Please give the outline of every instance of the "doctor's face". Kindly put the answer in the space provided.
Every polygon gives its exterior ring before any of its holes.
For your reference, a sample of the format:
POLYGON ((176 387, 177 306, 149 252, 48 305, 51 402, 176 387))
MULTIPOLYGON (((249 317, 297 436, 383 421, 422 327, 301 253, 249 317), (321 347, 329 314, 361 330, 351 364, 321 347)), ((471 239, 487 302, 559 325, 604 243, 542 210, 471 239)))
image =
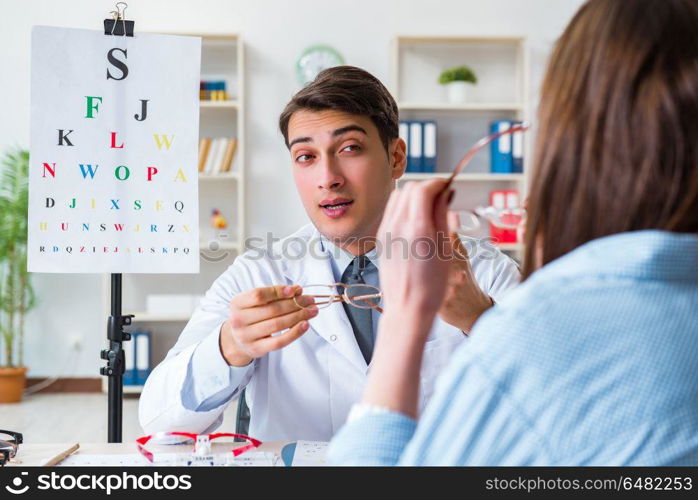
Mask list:
MULTIPOLYGON (((358 238, 375 235, 378 228, 387 202, 396 180, 403 174, 406 166, 404 141, 397 139, 390 142, 387 153, 377 129, 369 117, 328 110, 318 112, 300 109, 291 116, 288 128, 288 138, 295 182, 306 211, 317 229, 328 238, 344 240, 351 237, 358 238)), ((354 252, 351 244, 347 250, 354 252)))

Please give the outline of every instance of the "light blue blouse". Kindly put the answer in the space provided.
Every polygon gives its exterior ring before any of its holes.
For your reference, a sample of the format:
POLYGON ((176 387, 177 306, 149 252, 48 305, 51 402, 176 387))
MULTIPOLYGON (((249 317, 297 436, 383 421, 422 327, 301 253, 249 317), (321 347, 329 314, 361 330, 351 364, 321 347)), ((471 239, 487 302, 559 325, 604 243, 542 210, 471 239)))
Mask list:
POLYGON ((330 459, 335 464, 396 465, 698 465, 698 235, 638 230, 593 240, 542 268, 478 321, 468 342, 457 351, 440 379, 433 399, 418 422, 399 413, 367 415, 345 425, 331 442, 330 459))

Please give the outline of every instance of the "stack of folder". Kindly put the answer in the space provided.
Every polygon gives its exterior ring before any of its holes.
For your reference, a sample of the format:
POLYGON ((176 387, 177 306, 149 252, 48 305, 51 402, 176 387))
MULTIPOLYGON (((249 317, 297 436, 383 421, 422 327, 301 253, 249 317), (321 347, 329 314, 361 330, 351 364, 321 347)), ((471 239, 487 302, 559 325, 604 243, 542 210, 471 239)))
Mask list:
POLYGON ((199 157, 198 170, 201 175, 214 175, 227 173, 232 171, 238 142, 236 138, 218 137, 220 138, 201 138, 199 142, 199 157))
POLYGON ((435 121, 401 121, 399 124, 399 137, 404 140, 407 146, 407 165, 406 172, 411 173, 432 173, 436 171, 437 146, 437 125, 435 121))
POLYGON ((152 333, 147 331, 136 330, 132 332, 132 338, 130 342, 124 343, 125 365, 125 372, 123 378, 124 385, 133 386, 140 386, 144 384, 152 369, 151 345, 152 333))
MULTIPOLYGON (((523 159, 524 147, 523 132, 516 132, 512 134, 506 134, 491 142, 490 148, 491 154, 491 173, 504 174, 519 173, 523 173, 523 159)), ((490 129, 491 134, 505 131, 514 126, 523 123, 519 121, 503 120, 491 122, 490 129)))

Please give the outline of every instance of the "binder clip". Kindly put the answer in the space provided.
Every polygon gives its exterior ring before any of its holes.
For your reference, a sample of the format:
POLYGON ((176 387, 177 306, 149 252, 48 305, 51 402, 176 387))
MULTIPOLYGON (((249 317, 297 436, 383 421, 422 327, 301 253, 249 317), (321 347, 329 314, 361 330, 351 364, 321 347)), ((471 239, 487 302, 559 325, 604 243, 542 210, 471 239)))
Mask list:
POLYGON ((125 20, 125 12, 128 6, 125 2, 118 2, 115 6, 117 10, 109 12, 113 15, 113 19, 104 19, 104 35, 123 36, 134 37, 134 28, 135 22, 125 20), (120 5, 124 5, 123 10, 120 9, 120 5))

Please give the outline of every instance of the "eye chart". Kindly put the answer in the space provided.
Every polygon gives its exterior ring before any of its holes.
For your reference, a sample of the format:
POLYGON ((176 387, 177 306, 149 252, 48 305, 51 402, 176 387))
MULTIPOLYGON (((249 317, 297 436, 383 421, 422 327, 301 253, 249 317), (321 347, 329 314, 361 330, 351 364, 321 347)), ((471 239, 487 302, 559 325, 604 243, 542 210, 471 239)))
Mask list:
POLYGON ((36 272, 91 273, 197 273, 199 269, 198 185, 197 161, 199 117, 199 91, 201 40, 195 37, 137 34, 133 37, 107 36, 98 31, 36 26, 32 31, 31 138, 29 197, 28 271, 36 272))

